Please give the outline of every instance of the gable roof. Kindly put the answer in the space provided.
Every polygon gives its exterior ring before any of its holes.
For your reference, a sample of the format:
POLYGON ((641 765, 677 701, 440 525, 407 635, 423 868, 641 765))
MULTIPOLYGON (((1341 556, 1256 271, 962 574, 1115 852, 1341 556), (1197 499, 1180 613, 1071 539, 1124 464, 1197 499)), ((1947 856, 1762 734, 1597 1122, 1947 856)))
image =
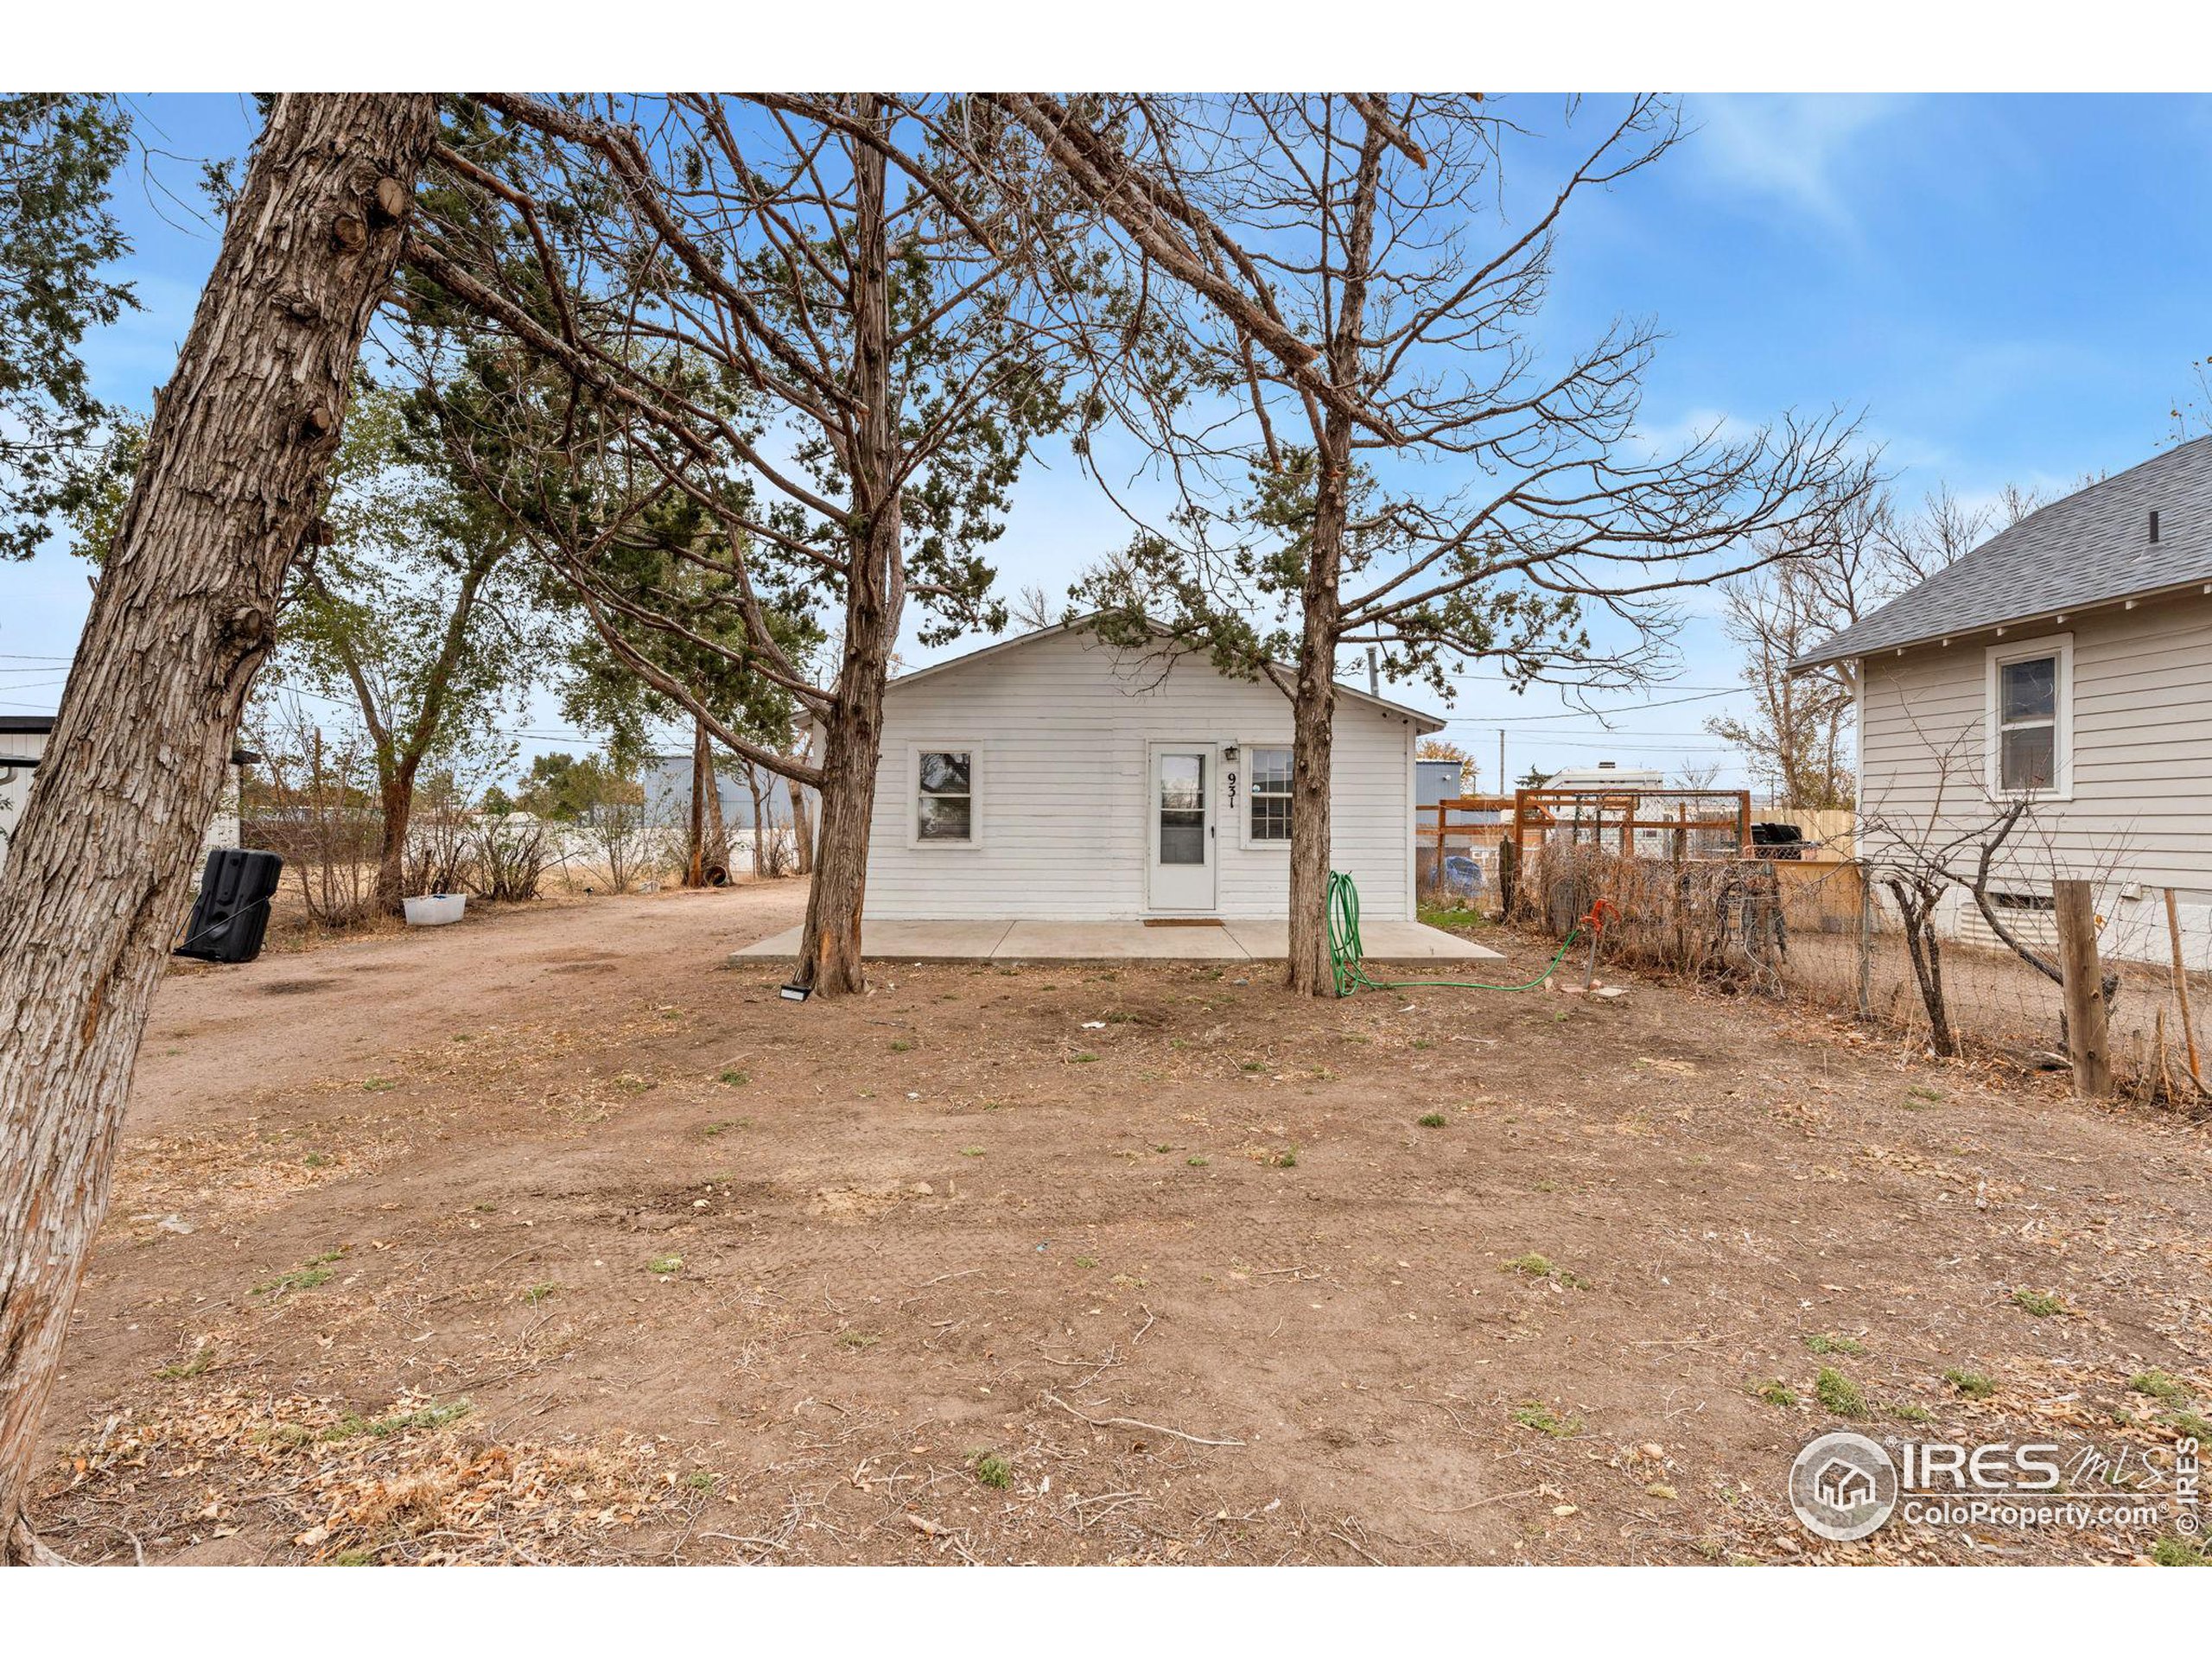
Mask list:
MULTIPOLYGON (((927 678, 1049 639, 1084 632, 1098 613, 1090 612, 923 667, 889 680, 885 688, 887 694, 927 678)), ((1443 730, 1446 722, 1433 714, 1370 694, 1338 681, 1335 688, 1338 696, 1411 721, 1420 735, 1443 730)), ((1291 665, 1277 664, 1289 672, 1291 665)))
POLYGON ((2212 581, 2212 436, 2190 442, 2041 508, 1797 659, 1791 665, 1801 668, 2212 581), (2159 513, 2159 540, 2149 540, 2149 516, 2159 513))

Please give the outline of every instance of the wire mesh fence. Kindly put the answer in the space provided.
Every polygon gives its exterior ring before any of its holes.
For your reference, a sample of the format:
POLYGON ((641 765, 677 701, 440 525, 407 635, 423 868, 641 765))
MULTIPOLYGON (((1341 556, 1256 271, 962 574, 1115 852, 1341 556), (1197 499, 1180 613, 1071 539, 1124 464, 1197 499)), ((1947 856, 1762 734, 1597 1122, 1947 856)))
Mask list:
MULTIPOLYGON (((1931 956, 1942 1017, 1961 1046, 2042 1069, 2068 1065, 2064 993, 2057 979, 2002 939, 1970 901, 1956 905, 1916 969, 1897 908, 1883 893, 1880 868, 1855 861, 1721 857, 1700 860, 1630 857, 1590 844, 1554 842, 1507 855, 1503 883, 1493 887, 1507 919, 1560 938, 1605 900, 1604 959, 1848 1014, 1916 1043, 1930 1044, 1936 1029, 1926 988, 1931 956)), ((2130 914, 2098 917, 2101 973, 2107 985, 2108 1044, 2119 1085, 2135 1096, 2204 1111, 2212 1076, 2212 961, 2174 958, 2184 944, 2178 925, 2168 935, 2163 906, 2133 906, 2130 914)), ((2050 909, 2013 893, 1999 925, 2045 963, 2057 960, 2050 909)))

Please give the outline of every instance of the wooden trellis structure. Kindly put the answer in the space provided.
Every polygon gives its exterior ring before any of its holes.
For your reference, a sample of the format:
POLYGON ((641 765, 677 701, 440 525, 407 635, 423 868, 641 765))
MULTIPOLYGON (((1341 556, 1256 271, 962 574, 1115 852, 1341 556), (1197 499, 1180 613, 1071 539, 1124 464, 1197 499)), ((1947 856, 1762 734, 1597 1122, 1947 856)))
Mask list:
POLYGON ((1510 889, 1514 874, 1529 854, 1549 848, 1586 845, 1625 858, 1650 861, 1707 861, 1754 856, 1749 791, 1592 786, 1522 788, 1512 793, 1448 798, 1424 809, 1416 827, 1418 879, 1425 890, 1446 884, 1446 858, 1452 854, 1471 862, 1477 872, 1459 881, 1464 893, 1495 883, 1501 895, 1510 889))
POLYGON ((1625 857, 1655 857, 1675 860, 1745 856, 1751 847, 1751 794, 1742 790, 1594 787, 1527 788, 1516 791, 1506 834, 1524 854, 1531 847, 1559 842, 1599 846, 1625 857))

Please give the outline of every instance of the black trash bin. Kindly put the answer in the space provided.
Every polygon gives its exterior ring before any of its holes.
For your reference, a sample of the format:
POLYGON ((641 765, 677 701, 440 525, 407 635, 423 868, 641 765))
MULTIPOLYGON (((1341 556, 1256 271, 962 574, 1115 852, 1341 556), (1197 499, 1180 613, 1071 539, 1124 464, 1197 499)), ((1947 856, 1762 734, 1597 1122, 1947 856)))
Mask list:
POLYGON ((175 954, 213 963, 245 963, 257 957, 264 944, 270 902, 276 890, 283 867, 282 857, 272 852, 230 849, 209 851, 199 893, 183 941, 175 948, 175 954))

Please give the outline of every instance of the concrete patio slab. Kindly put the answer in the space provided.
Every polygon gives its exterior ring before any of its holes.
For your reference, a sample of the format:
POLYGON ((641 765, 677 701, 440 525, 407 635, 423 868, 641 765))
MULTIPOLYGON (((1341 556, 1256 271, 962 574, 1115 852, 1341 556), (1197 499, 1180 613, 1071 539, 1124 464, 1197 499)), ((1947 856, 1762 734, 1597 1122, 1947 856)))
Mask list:
MULTIPOLYGON (((1287 923, 1243 920, 1211 925, 1149 927, 1132 920, 1000 921, 871 921, 863 924, 862 954, 871 959, 1005 961, 1178 960, 1251 961, 1281 960, 1287 955, 1287 923)), ((1367 960, 1379 963, 1498 960, 1500 952, 1415 922, 1370 920, 1361 926, 1367 960)), ((732 952, 732 960, 793 959, 798 956, 800 930, 791 927, 732 952)))
MULTIPOLYGON (((1360 925, 1365 961, 1384 963, 1501 960, 1500 952, 1420 923, 1368 919, 1360 925)), ((1256 960, 1281 960, 1287 957, 1287 922, 1243 920, 1227 923, 1226 929, 1249 957, 1256 960)))
MULTIPOLYGON (((872 959, 988 959, 1013 924, 1006 920, 949 921, 864 921, 862 928, 862 956, 872 959)), ((732 958, 797 958, 803 929, 794 926, 734 951, 732 958)))
POLYGON ((1016 921, 999 946, 994 959, 1060 960, 1162 959, 1166 960, 1248 960, 1248 953, 1238 945, 1227 928, 1216 925, 1184 925, 1149 927, 1135 921, 1016 921))
POLYGON ((1503 953, 1446 931, 1416 923, 1402 921, 1363 920, 1360 927, 1364 959, 1371 962, 1403 963, 1503 960, 1503 953))

